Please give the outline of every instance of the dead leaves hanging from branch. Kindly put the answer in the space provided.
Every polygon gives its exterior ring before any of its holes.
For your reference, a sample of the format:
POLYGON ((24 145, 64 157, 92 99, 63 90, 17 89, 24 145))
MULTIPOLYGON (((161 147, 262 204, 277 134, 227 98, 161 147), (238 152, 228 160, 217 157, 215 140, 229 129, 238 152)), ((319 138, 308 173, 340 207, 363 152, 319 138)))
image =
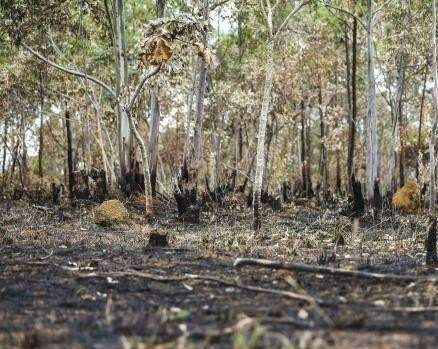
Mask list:
POLYGON ((148 65, 160 65, 168 62, 176 51, 176 46, 179 45, 183 48, 190 47, 195 48, 198 54, 209 66, 214 68, 217 64, 216 57, 208 47, 204 44, 208 29, 208 22, 188 14, 182 14, 174 18, 162 18, 151 21, 145 25, 143 33, 143 38, 140 42, 140 46, 139 63, 142 68, 148 65))

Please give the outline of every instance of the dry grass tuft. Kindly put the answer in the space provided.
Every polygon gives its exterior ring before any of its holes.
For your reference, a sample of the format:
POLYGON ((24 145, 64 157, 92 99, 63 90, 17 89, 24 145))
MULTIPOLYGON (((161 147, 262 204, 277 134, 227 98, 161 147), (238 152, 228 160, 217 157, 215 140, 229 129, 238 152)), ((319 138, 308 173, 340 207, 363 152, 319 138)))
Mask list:
POLYGON ((395 207, 403 211, 412 212, 416 211, 419 207, 419 192, 417 184, 414 180, 408 180, 402 188, 398 189, 396 193, 393 195, 392 202, 395 207))

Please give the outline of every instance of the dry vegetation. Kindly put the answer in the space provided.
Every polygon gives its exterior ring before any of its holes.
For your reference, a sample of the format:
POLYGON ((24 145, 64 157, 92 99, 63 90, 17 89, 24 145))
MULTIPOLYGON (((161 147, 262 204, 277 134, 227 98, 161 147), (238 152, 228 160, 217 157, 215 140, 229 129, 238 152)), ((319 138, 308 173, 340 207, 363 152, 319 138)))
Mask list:
POLYGON ((2 203, 0 218, 0 343, 2 348, 60 348, 262 348, 434 348, 437 340, 437 283, 423 278, 436 273, 436 269, 424 266, 424 242, 427 222, 421 216, 397 214, 385 217, 380 224, 373 226, 365 216, 356 228, 350 220, 333 211, 314 208, 310 201, 301 206, 288 205, 280 212, 264 211, 265 229, 256 236, 250 228, 251 215, 245 208, 231 210, 214 208, 204 213, 201 225, 189 225, 179 222, 173 209, 161 204, 153 221, 146 222, 142 215, 142 209, 127 202, 130 214, 129 223, 111 227, 101 227, 94 224, 95 207, 83 205, 64 213, 62 223, 56 210, 16 202, 12 206, 2 203), (287 261, 373 272, 412 275, 415 281, 397 281, 275 270, 253 267, 233 268, 233 259, 244 256, 270 258, 287 261), (149 235, 155 232, 168 235, 169 248, 148 248, 149 235), (296 294, 305 299, 294 299, 296 294))

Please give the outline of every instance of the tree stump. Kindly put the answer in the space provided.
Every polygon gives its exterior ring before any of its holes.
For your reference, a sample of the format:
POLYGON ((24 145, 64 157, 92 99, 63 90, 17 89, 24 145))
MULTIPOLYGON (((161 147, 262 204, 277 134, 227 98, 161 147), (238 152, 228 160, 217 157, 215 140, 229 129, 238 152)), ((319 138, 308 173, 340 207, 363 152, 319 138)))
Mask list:
POLYGON ((433 265, 437 263, 438 262, 437 249, 437 221, 435 217, 430 217, 429 222, 428 228, 428 232, 425 243, 426 253, 426 264, 429 265, 433 265))
POLYGON ((177 184, 174 190, 174 197, 176 201, 177 205, 179 219, 185 222, 198 224, 200 221, 200 208, 197 197, 196 177, 194 173, 190 173, 187 166, 187 163, 184 163, 177 177, 177 184))
POLYGON ((357 182, 353 173, 351 181, 352 181, 353 197, 353 205, 352 210, 351 217, 359 217, 363 215, 365 210, 365 205, 361 184, 358 180, 357 182))
POLYGON ((148 248, 155 247, 160 247, 160 248, 169 246, 167 238, 167 234, 156 233, 152 233, 149 238, 149 241, 147 246, 148 248))

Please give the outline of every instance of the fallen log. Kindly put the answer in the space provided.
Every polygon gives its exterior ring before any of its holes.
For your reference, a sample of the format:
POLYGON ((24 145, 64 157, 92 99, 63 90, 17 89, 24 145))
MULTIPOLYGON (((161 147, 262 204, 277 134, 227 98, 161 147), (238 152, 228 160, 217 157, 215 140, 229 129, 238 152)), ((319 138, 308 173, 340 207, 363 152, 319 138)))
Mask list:
POLYGON ((388 274, 376 273, 354 270, 343 269, 323 266, 316 266, 304 264, 283 262, 263 259, 245 258, 237 258, 234 263, 234 267, 251 266, 258 266, 277 269, 291 270, 293 271, 332 275, 354 277, 378 280, 387 281, 427 281, 434 282, 438 281, 438 277, 422 277, 411 275, 388 274))

